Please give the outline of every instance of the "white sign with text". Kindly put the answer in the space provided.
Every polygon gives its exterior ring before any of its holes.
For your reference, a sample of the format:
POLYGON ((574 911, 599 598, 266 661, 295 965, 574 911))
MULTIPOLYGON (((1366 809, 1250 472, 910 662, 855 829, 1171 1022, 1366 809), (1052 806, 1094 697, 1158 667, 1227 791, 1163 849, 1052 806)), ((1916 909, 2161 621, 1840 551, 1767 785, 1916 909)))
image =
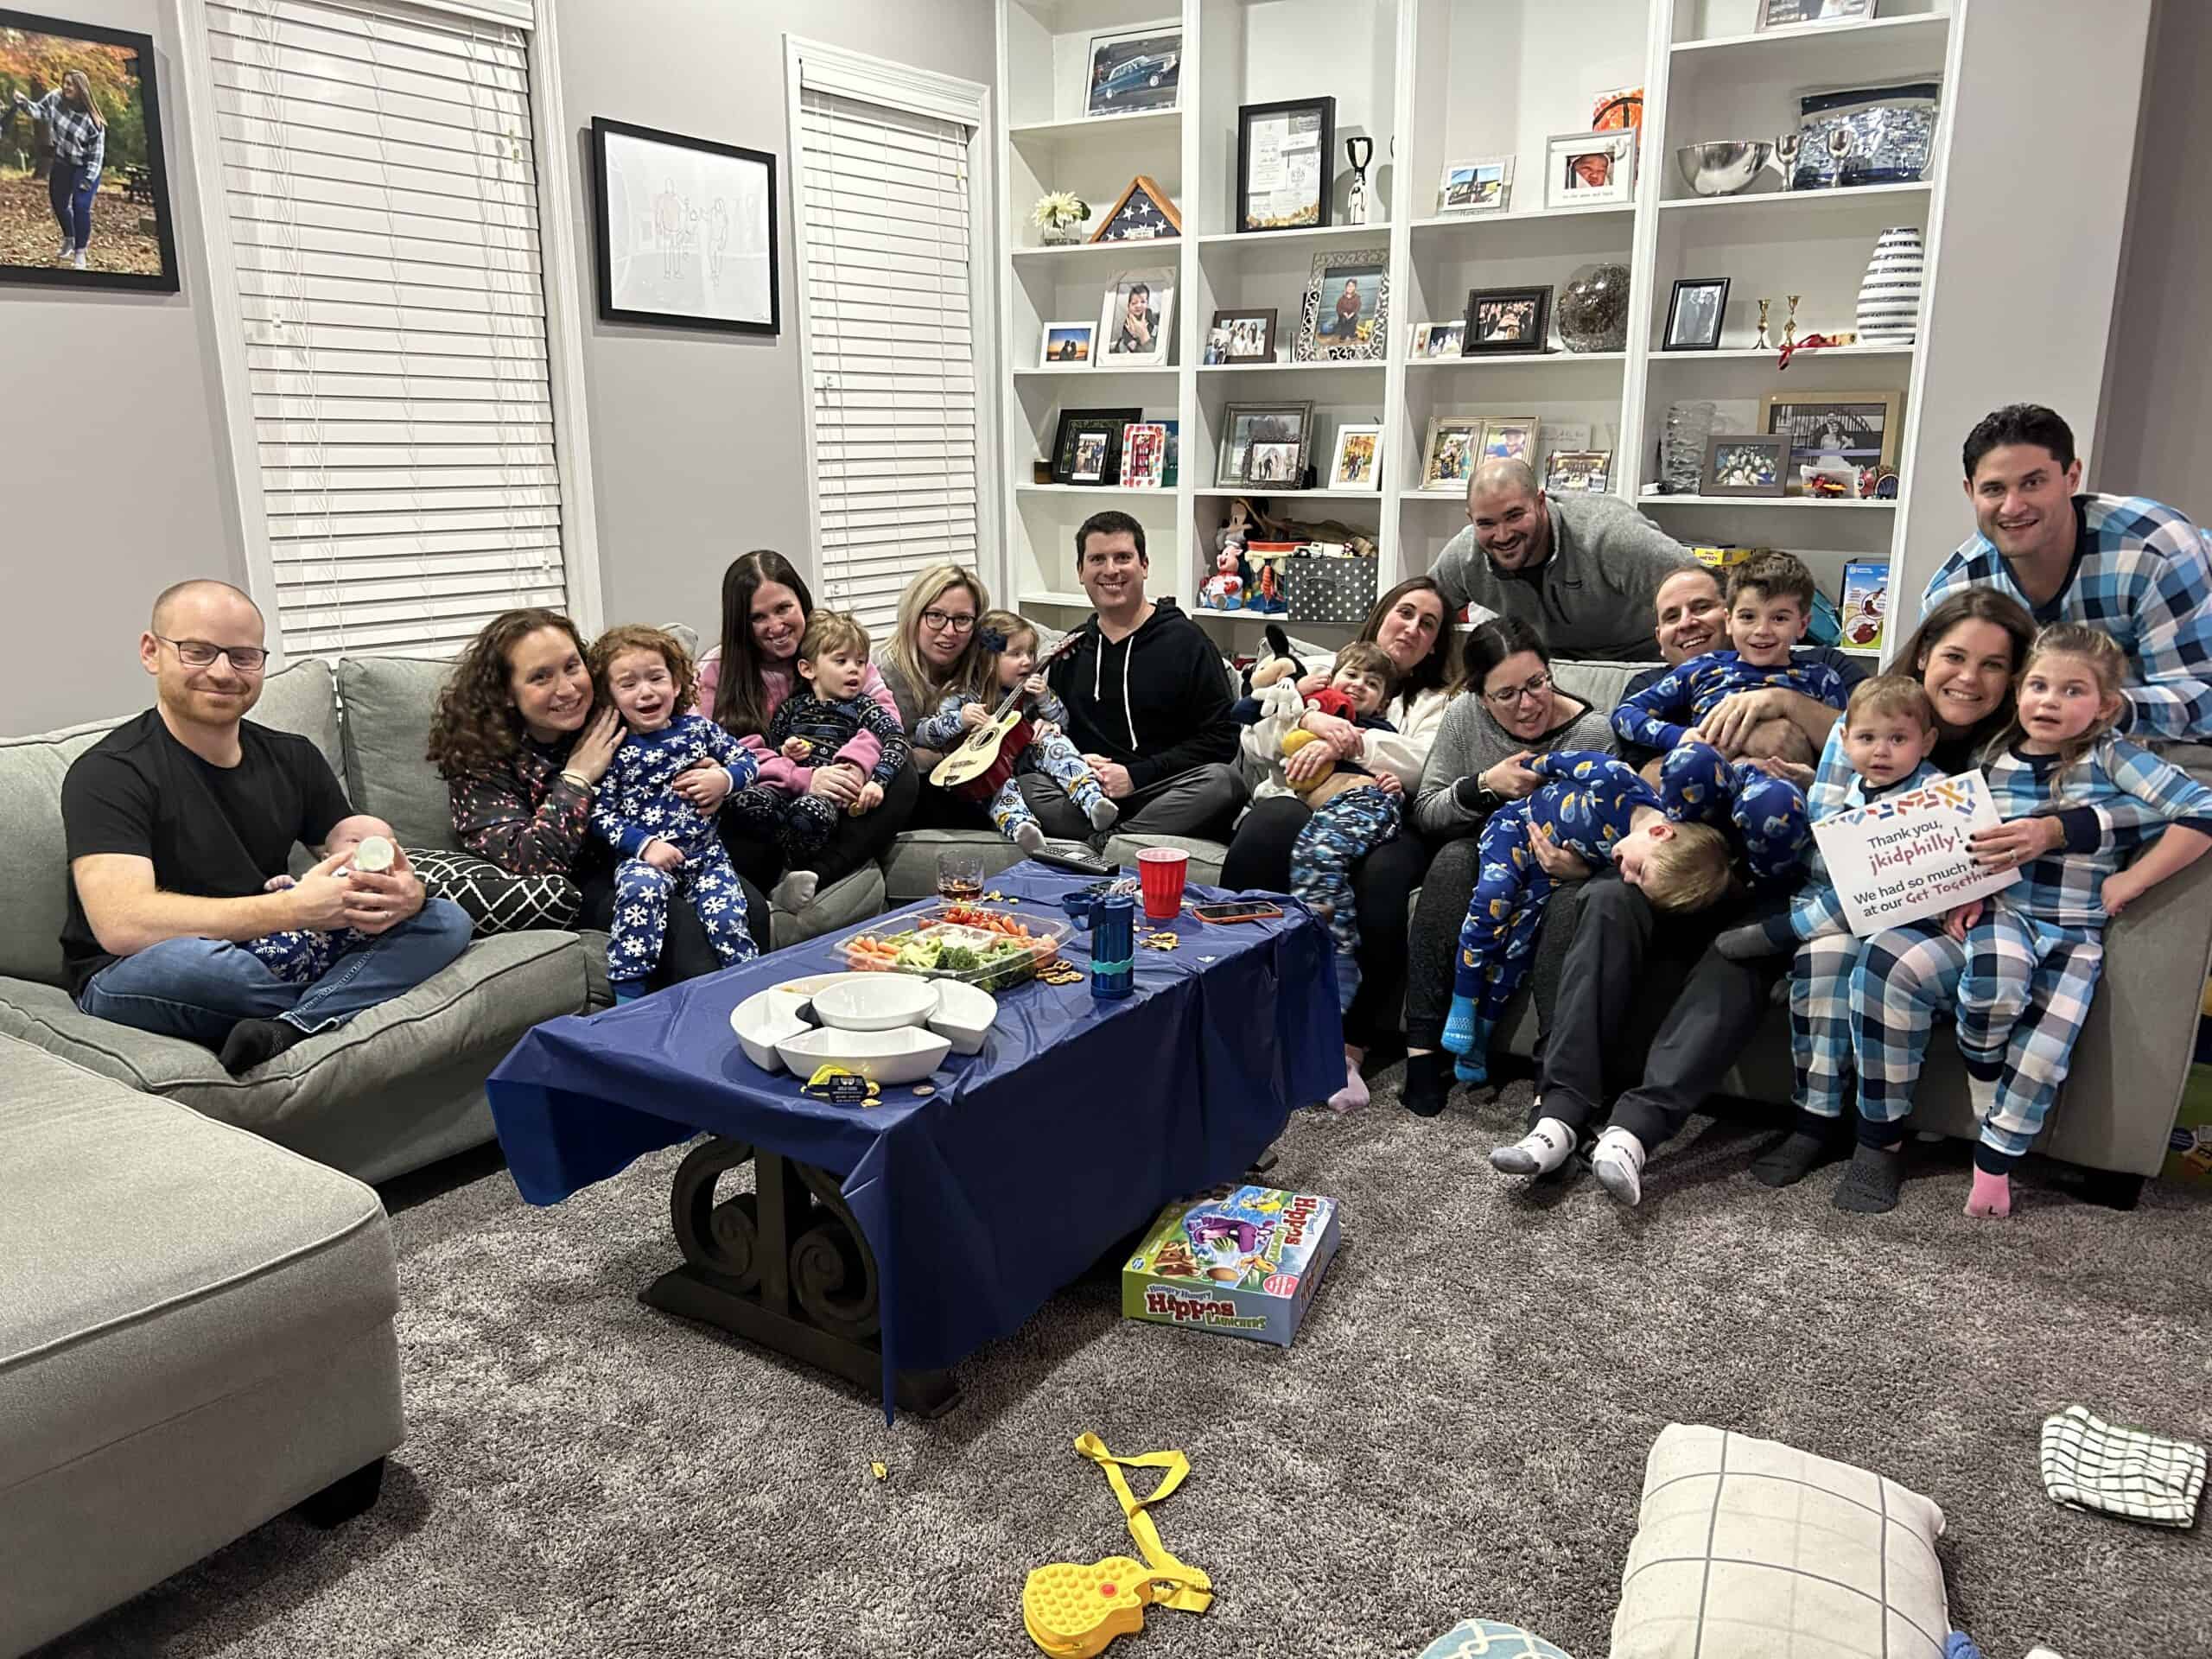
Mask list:
POLYGON ((1813 826, 1815 837, 1853 933, 1862 938, 1945 912, 2012 885, 2020 878, 2018 869, 1985 870, 1976 862, 1969 844, 1970 836, 2000 822, 1983 773, 1978 770, 1932 781, 1920 788, 1824 818, 1813 826))

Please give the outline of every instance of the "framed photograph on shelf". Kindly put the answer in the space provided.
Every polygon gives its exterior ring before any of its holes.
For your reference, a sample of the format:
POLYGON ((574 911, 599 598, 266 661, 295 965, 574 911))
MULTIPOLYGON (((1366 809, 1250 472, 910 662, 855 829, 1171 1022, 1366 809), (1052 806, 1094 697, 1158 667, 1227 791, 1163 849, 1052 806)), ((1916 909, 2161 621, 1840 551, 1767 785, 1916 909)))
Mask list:
POLYGON ((1461 320, 1447 322, 1421 323, 1414 326, 1411 356, 1414 358, 1456 358, 1464 354, 1465 321, 1461 320))
POLYGON ((1611 451, 1554 450, 1547 458, 1544 476, 1544 489, 1554 493, 1605 493, 1610 486, 1611 451))
POLYGON ((1160 489, 1164 483, 1168 432, 1163 423, 1131 423, 1122 432, 1119 482, 1125 488, 1160 489))
POLYGON ((1225 408, 1217 468, 1217 486, 1263 482, 1276 487, 1296 487, 1304 472, 1312 421, 1313 403, 1230 404, 1225 408))
POLYGON ((1601 131, 1586 131, 1553 136, 1548 142, 1545 207, 1550 209, 1604 205, 1624 205, 1632 202, 1636 176, 1637 127, 1601 131))
POLYGON ((1802 26, 1872 20, 1876 15, 1879 0, 1760 0, 1755 28, 1758 32, 1802 26))
POLYGON ((1536 451, 1537 416, 1489 416, 1483 421, 1478 460, 1513 460, 1533 465, 1536 451))
POLYGON ((1044 326, 1039 366, 1049 368, 1075 368, 1086 366, 1090 363, 1097 325, 1087 321, 1051 321, 1044 326))
POLYGON ((1380 454, 1382 429, 1379 423, 1346 423, 1338 429, 1327 488, 1348 492, 1373 493, 1380 490, 1380 454))
POLYGON ((1274 362, 1277 311, 1273 308, 1239 310, 1217 309, 1208 332, 1204 362, 1212 365, 1274 362))
POLYGON ((1120 435, 1128 424, 1143 420, 1141 407, 1065 409, 1059 415, 1050 476, 1056 484, 1115 482, 1120 435), (1079 437, 1103 433, 1107 435, 1106 467, 1102 475, 1077 477, 1079 437))
POLYGON ((1389 296, 1387 246, 1334 251, 1315 256, 1303 304, 1300 331, 1293 347, 1292 360, 1300 362, 1382 359, 1386 353, 1389 296))
POLYGON ((1165 365, 1171 343, 1176 270, 1171 265, 1128 270, 1117 273, 1104 294, 1099 326, 1099 342, 1093 358, 1094 365, 1120 368, 1165 365))
POLYGON ((1839 607, 1841 645, 1847 649, 1878 652, 1881 645, 1886 613, 1889 567, 1887 561, 1850 561, 1844 565, 1839 607))
POLYGON ((1480 417, 1431 417, 1424 446, 1421 490, 1439 492, 1464 491, 1476 465, 1484 423, 1480 417))
MULTIPOLYGON (((8 166, 0 177, 0 282, 174 294, 180 285, 159 104, 156 43, 149 35, 0 9, 0 147, 8 166)), ((126 396, 132 372, 126 367, 114 389, 126 396)), ((294 276, 282 276, 277 292, 295 296, 294 276)), ((32 385, 15 386, 18 397, 36 397, 32 385)), ((286 234, 269 239, 296 245, 288 223, 286 234)), ((16 327, 39 327, 26 316, 16 327)))
POLYGON ((1725 277, 1683 279, 1674 282, 1662 349, 1668 351, 1710 351, 1719 348, 1731 278, 1725 277))
POLYGON ((1762 404, 1761 424, 1767 435, 1786 437, 1790 446, 1785 480, 1802 491, 1806 478, 1821 475, 1850 482, 1842 489, 1820 492, 1853 498, 1876 492, 1859 488, 1859 480, 1875 480, 1883 468, 1895 466, 1898 440, 1899 396, 1897 392, 1867 391, 1767 396, 1762 404))
POLYGON ((1542 353, 1547 348, 1552 289, 1548 287, 1471 289, 1464 324, 1463 352, 1466 356, 1542 353))
POLYGON ((1241 106, 1239 112, 1235 230, 1244 233, 1323 227, 1330 224, 1335 129, 1335 99, 1325 97, 1241 106))
POLYGON ((1116 116, 1175 109, 1178 105, 1182 39, 1180 25, 1173 21, 1090 35, 1084 113, 1088 117, 1116 116))
POLYGON ((1108 429, 1078 427, 1074 433, 1074 448, 1070 471, 1070 482, 1081 485, 1101 485, 1105 484, 1113 446, 1113 435, 1108 429))
POLYGON ((1714 435, 1707 440, 1701 482, 1701 493, 1710 497, 1781 497, 1786 493, 1789 448, 1788 437, 1761 435, 1714 435))
POLYGON ((777 158, 769 153, 597 118, 591 124, 597 219, 595 246, 599 313, 601 320, 775 335, 780 332, 777 242, 777 158), (716 256, 708 257, 702 227, 699 245, 669 242, 662 226, 668 213, 687 226, 715 226, 716 256))
POLYGON ((1510 155, 1446 163, 1440 183, 1436 208, 1438 215, 1468 215, 1510 212, 1516 157, 1510 155))

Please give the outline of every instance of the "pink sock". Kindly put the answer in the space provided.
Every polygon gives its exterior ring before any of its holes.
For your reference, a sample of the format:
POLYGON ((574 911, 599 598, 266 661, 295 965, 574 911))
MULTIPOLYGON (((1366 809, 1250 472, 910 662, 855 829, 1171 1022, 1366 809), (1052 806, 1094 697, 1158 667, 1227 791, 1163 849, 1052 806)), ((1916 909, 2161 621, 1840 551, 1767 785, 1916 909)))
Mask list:
POLYGON ((1361 1109, 1369 1105, 1370 1097, 1369 1090, 1359 1072, 1358 1063, 1347 1058, 1347 1079, 1345 1087, 1329 1097, 1327 1103, 1330 1109, 1340 1115, 1361 1109))
POLYGON ((1969 1197, 1965 1206, 1965 1214, 1974 1217, 2002 1217, 2009 1216, 2012 1202, 2008 1175, 1986 1173, 1977 1166, 1974 1169, 1969 1197))

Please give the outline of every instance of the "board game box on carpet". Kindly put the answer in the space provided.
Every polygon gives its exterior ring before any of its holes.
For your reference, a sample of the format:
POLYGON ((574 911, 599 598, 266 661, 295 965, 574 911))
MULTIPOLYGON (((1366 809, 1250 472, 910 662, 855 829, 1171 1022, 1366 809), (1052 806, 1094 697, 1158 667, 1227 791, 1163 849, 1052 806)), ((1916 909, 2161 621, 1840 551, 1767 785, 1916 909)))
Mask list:
POLYGON ((1198 1202, 1171 1205, 1158 1217, 1122 1274, 1122 1295, 1124 1317, 1289 1344, 1341 1238, 1335 1202, 1330 1198, 1253 1185, 1218 1187, 1198 1202))

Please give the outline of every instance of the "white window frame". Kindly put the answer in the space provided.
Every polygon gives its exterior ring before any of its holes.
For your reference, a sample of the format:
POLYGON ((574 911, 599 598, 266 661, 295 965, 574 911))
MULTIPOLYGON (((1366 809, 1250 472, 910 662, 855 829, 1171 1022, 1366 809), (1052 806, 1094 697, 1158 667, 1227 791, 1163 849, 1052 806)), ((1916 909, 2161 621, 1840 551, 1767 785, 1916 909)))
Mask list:
MULTIPOLYGON (((555 452, 561 493, 562 553, 568 613, 588 639, 602 630, 602 602, 582 348, 582 297, 578 285, 570 141, 562 103, 554 4, 545 0, 385 0, 445 21, 498 22, 525 30, 539 198, 539 236, 555 452)), ((207 253, 213 327, 230 454, 232 497, 245 551, 249 591, 269 618, 280 615, 261 467, 258 461, 238 272, 223 203, 227 194, 207 15, 203 0, 175 0, 186 97, 185 114, 194 158, 200 244, 207 253)), ((271 648, 285 655, 281 638, 271 648)))
POLYGON ((803 242, 804 178, 801 66, 805 66, 817 89, 969 127, 970 306, 976 401, 977 573, 995 594, 1007 592, 999 456, 997 385, 995 191, 993 183, 990 90, 985 85, 786 34, 787 144, 791 255, 796 273, 797 323, 810 537, 806 575, 817 593, 823 589, 824 553, 814 414, 815 378, 810 342, 813 299, 803 242))

